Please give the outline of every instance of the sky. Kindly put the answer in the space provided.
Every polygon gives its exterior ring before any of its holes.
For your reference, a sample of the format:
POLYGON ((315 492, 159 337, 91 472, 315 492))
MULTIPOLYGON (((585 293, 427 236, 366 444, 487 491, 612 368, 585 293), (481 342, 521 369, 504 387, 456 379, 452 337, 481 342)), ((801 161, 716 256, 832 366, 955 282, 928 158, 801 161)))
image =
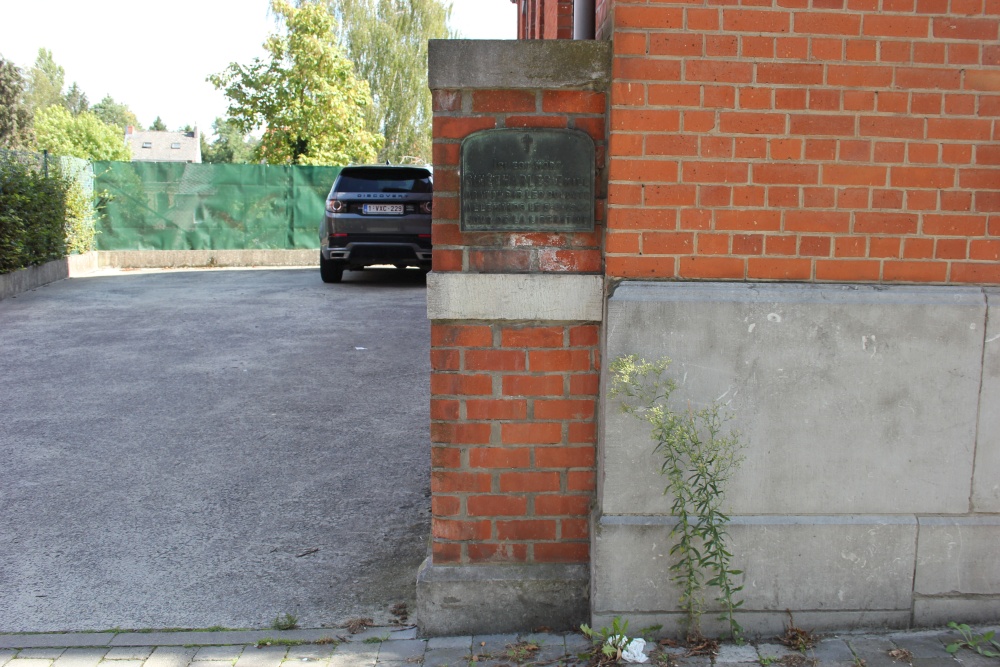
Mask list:
MULTIPOLYGON (((172 0, 168 3, 130 0, 0 0, 0 55, 26 70, 34 63, 39 47, 51 50, 56 63, 65 69, 65 88, 77 81, 92 105, 108 95, 130 107, 144 127, 160 116, 171 131, 190 124, 209 134, 214 118, 225 116, 227 99, 205 79, 211 74, 223 71, 230 62, 248 63, 256 56, 263 56, 262 42, 277 26, 268 12, 269 0, 172 0)), ((452 27, 466 39, 516 39, 516 6, 509 0, 453 0, 452 27)))

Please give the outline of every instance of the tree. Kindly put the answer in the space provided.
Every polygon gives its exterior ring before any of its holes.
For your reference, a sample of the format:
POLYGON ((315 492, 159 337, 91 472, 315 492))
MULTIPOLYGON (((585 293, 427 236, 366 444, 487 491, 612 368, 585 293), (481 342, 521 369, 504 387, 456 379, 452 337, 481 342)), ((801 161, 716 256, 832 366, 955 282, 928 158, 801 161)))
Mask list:
POLYGON ((89 102, 87 96, 75 81, 63 97, 63 104, 72 114, 76 115, 89 110, 89 102))
POLYGON ((343 165, 353 162, 374 161, 384 137, 365 129, 365 110, 372 104, 368 83, 355 77, 352 64, 338 45, 333 31, 334 19, 325 6, 310 3, 297 9, 284 0, 271 0, 271 9, 285 26, 285 34, 271 35, 263 46, 270 56, 267 62, 257 58, 248 66, 233 63, 222 73, 211 76, 209 80, 230 99, 228 115, 242 133, 247 134, 259 128, 266 128, 256 155, 268 163, 317 164, 343 165))
POLYGON ((397 162, 412 156, 431 162, 431 134, 432 112, 431 94, 427 86, 427 39, 454 37, 448 27, 451 8, 451 0, 327 0, 332 13, 339 19, 337 30, 339 42, 344 46, 358 73, 369 82, 374 103, 366 112, 366 125, 369 131, 382 133, 386 140, 378 159, 397 162))
POLYGON ((32 144, 31 121, 31 113, 23 101, 24 79, 19 69, 11 61, 5 60, 0 55, 0 146, 16 149, 26 147, 32 144))
POLYGON ((158 115, 149 129, 152 131, 167 131, 167 126, 158 115))
POLYGON ((74 116, 61 105, 53 105, 36 113, 35 120, 35 131, 39 150, 47 150, 54 155, 78 157, 89 160, 104 160, 127 161, 131 159, 130 151, 119 128, 105 124, 94 113, 84 112, 74 116))
POLYGON ((129 108, 126 104, 116 102, 109 94, 89 110, 96 115, 106 124, 115 126, 119 128, 124 132, 128 126, 136 127, 139 125, 137 117, 129 108))
POLYGON ((240 129, 238 123, 228 119, 216 118, 213 124, 213 130, 217 137, 210 145, 204 138, 202 133, 202 160, 206 163, 251 163, 254 159, 254 152, 257 146, 258 142, 252 138, 248 138, 240 129))
POLYGON ((40 48, 33 67, 28 71, 24 99, 26 105, 33 114, 52 105, 63 104, 62 90, 64 85, 65 73, 63 68, 55 63, 52 52, 44 48, 40 48))

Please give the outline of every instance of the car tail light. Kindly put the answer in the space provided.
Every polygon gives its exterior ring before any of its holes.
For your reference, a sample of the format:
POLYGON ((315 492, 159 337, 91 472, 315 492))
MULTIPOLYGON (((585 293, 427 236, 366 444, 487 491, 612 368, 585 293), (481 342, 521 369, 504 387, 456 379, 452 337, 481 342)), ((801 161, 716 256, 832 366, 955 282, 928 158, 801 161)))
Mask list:
POLYGON ((430 239, 432 235, 428 234, 418 234, 418 238, 423 239, 430 239))
POLYGON ((432 201, 425 201, 427 202, 422 202, 420 206, 420 210, 424 213, 431 213, 432 209, 432 201))
POLYGON ((338 213, 343 211, 346 209, 346 205, 343 201, 337 200, 328 200, 326 204, 326 208, 328 212, 334 213, 338 213))

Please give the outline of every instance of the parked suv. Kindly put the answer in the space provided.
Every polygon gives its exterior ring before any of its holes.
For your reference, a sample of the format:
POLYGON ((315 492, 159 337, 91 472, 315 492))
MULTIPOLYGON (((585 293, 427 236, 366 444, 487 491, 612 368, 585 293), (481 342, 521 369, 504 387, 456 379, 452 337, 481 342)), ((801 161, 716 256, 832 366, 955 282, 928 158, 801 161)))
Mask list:
POLYGON ((330 283, 340 282, 344 270, 359 270, 372 265, 392 265, 398 268, 416 267, 430 271, 432 250, 431 241, 432 172, 429 168, 412 166, 361 165, 345 167, 335 181, 326 201, 326 212, 319 230, 321 248, 320 265, 322 281, 330 283))

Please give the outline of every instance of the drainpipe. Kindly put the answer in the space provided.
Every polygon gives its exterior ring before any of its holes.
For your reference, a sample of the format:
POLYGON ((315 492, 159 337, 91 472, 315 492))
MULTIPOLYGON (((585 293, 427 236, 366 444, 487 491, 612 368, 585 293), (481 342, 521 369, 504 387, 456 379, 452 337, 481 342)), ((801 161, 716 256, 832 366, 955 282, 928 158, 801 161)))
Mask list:
POLYGON ((574 40, 589 40, 594 39, 595 29, 595 7, 594 0, 574 0, 574 40))

